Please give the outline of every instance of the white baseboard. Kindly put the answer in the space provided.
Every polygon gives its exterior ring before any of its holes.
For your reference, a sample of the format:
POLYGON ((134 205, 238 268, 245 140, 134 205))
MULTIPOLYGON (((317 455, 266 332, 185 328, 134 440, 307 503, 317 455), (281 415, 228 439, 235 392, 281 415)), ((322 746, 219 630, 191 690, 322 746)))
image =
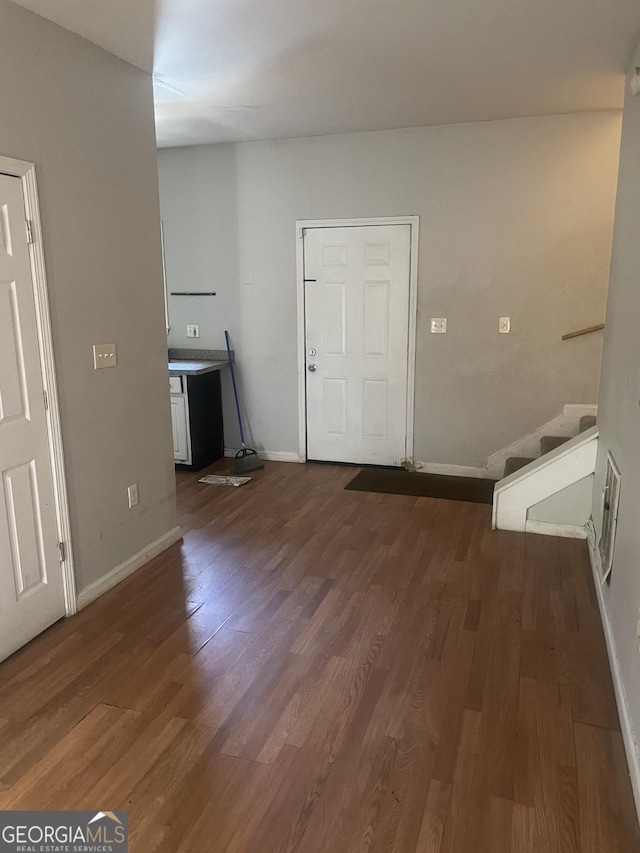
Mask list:
POLYGON ((181 528, 176 526, 148 545, 136 554, 109 572, 80 591, 77 597, 77 610, 81 609, 118 584, 152 559, 180 540, 182 536, 181 528))
MULTIPOLYGON (((266 461, 289 462, 302 463, 306 461, 298 452, 276 451, 265 451, 259 450, 258 454, 261 459, 266 461)), ((228 458, 233 458, 238 451, 237 449, 225 448, 224 456, 228 458)))
POLYGON ((299 463, 307 461, 296 452, 288 452, 282 451, 280 452, 258 451, 261 458, 267 461, 292 462, 299 463))
POLYGON ((454 476, 480 478, 491 478, 486 468, 480 468, 442 463, 436 463, 415 461, 414 471, 421 472, 454 476))
POLYGON ((617 705, 621 726, 621 730, 637 813, 640 820, 640 755, 631 719, 625 688, 620 669, 615 640, 605 603, 602 587, 602 569, 593 520, 590 518, 586 525, 588 546, 594 582, 605 638, 617 705))
POLYGON ((587 532, 585 526, 532 520, 527 519, 525 525, 525 532, 530 533, 568 538, 587 539, 587 532))

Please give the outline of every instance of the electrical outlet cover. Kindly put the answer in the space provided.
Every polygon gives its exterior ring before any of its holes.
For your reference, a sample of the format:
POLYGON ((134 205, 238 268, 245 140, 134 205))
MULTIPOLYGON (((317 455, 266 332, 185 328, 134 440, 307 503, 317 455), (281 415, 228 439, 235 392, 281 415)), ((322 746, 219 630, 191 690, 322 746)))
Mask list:
POLYGON ((115 344, 103 344, 101 345, 93 344, 93 352, 94 368, 95 370, 117 366, 117 356, 115 344))
POLYGON ((430 330, 432 334, 445 334, 447 330, 447 318, 431 318, 431 325, 430 330))

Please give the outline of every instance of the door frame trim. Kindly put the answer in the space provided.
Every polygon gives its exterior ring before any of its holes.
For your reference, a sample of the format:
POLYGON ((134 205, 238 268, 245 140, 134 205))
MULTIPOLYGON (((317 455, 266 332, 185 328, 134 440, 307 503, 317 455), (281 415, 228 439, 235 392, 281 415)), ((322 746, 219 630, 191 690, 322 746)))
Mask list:
POLYGON ((418 267, 419 226, 419 215, 409 216, 311 220, 296 220, 296 271, 297 293, 298 399, 299 446, 298 450, 299 462, 307 462, 307 441, 305 327, 304 254, 304 230, 312 228, 325 228, 400 225, 410 225, 409 325, 408 330, 406 429, 405 444, 405 462, 409 468, 414 462, 415 363, 417 323, 418 267))
POLYGON ((53 482, 56 522, 59 541, 65 546, 65 560, 60 563, 63 579, 65 611, 68 617, 77 611, 77 601, 68 495, 63 446, 59 400, 57 387, 51 323, 37 184, 34 164, 0 155, 0 173, 21 179, 26 218, 31 221, 33 242, 28 245, 35 305, 41 375, 48 402, 46 413, 48 440, 53 482))

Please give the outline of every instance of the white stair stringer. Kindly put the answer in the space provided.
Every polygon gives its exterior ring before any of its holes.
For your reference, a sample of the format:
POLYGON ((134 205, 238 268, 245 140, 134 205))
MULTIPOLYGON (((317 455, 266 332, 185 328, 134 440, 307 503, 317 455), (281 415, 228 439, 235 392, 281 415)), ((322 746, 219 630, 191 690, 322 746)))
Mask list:
MULTIPOLYGON (((533 532, 544 532, 535 529, 535 525, 528 526, 527 517, 529 508, 584 478, 594 473, 596 460, 599 431, 596 425, 571 439, 554 450, 535 460, 497 483, 494 490, 492 528, 525 532, 528 528, 533 532)), ((558 529, 554 535, 567 535, 558 529)))

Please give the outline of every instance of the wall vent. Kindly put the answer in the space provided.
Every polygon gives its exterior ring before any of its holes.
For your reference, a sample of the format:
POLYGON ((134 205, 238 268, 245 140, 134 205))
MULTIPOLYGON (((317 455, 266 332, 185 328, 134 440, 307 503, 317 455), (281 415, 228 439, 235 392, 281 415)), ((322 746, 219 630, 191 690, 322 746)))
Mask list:
POLYGON ((601 533, 599 543, 599 550, 602 568, 602 581, 608 580, 612 569, 620 492, 620 473, 611 453, 608 453, 607 460, 605 480, 602 497, 602 510, 601 533))

